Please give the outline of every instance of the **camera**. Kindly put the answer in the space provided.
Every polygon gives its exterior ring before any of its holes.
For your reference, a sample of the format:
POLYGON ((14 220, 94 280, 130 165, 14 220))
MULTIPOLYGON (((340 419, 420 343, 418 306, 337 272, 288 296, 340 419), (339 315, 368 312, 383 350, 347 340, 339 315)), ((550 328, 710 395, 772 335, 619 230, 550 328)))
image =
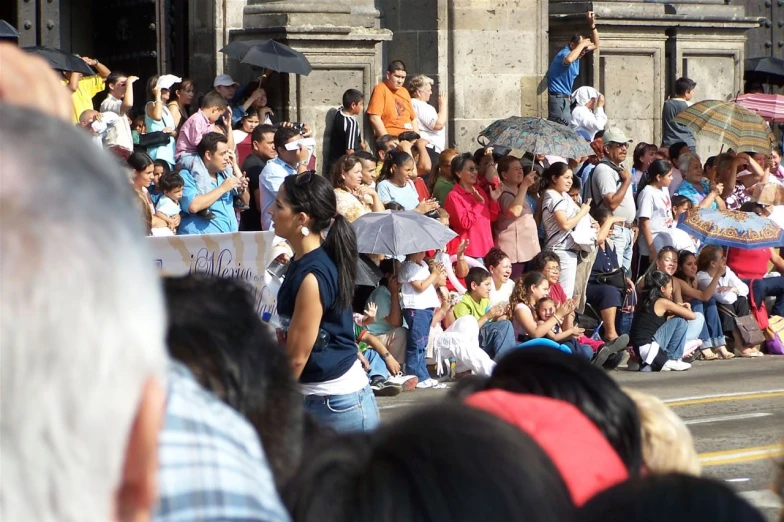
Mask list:
MULTIPOLYGON (((291 122, 290 125, 291 127, 301 134, 303 134, 306 132, 306 128, 304 123, 296 122, 291 122)), ((278 124, 274 124, 273 126, 276 130, 284 126, 283 122, 278 124)))

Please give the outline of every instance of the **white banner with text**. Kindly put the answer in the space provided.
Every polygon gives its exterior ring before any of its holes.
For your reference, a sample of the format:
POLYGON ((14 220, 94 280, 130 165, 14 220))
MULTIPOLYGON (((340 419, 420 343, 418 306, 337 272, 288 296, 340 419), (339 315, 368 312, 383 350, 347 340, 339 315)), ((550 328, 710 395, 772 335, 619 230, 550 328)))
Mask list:
POLYGON ((179 276, 195 273, 202 273, 214 276, 238 279, 249 284, 254 292, 257 312, 261 315, 265 312, 275 313, 277 293, 279 281, 268 272, 267 268, 278 255, 290 252, 286 243, 272 232, 238 232, 223 234, 187 235, 164 237, 148 237, 155 265, 162 276, 179 276))

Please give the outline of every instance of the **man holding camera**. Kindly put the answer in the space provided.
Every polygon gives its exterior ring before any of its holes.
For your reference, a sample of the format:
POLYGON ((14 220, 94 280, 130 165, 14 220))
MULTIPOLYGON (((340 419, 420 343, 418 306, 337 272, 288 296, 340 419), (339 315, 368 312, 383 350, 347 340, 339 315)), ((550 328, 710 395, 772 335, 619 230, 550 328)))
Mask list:
POLYGON ((261 204, 261 230, 269 230, 271 225, 271 218, 269 211, 275 201, 277 193, 285 178, 290 175, 300 174, 308 170, 308 162, 312 151, 301 143, 295 146, 291 145, 304 138, 300 131, 307 126, 300 128, 293 126, 281 126, 274 134, 274 144, 277 156, 267 162, 260 176, 261 204))
POLYGON ((589 23, 591 34, 590 38, 586 38, 578 33, 573 36, 570 41, 554 58, 547 73, 548 89, 548 120, 569 126, 571 119, 571 96, 574 82, 580 71, 579 61, 586 54, 599 48, 599 36, 595 23, 595 15, 593 11, 588 11, 586 17, 589 23))

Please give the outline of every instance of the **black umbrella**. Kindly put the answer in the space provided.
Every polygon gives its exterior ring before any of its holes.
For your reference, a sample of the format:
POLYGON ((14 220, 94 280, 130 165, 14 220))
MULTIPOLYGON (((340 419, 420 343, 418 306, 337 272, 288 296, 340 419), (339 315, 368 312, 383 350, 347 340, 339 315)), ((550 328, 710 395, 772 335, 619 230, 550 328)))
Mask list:
POLYGON ((91 76, 97 74, 94 70, 84 62, 84 60, 77 56, 49 46, 33 46, 29 47, 24 47, 23 50, 42 57, 46 60, 53 69, 63 71, 81 73, 86 76, 91 76))
POLYGON ((10 24, 4 20, 0 20, 0 40, 18 40, 19 36, 17 30, 10 24))
POLYGON ((765 56, 763 57, 750 58, 745 60, 745 80, 748 81, 778 85, 784 84, 784 60, 779 59, 772 57, 765 56))
POLYGON ((252 40, 233 42, 220 50, 230 58, 239 59, 241 63, 282 73, 292 73, 307 76, 311 72, 312 68, 307 58, 301 53, 285 45, 273 40, 252 40))
POLYGON ((355 286, 376 286, 380 280, 385 276, 376 264, 371 261, 368 257, 360 253, 357 264, 357 276, 355 286))
POLYGON ((252 47, 263 44, 269 40, 258 39, 260 40, 240 40, 234 41, 219 50, 230 58, 240 61, 242 61, 245 56, 252 47))
POLYGON ((784 77, 784 60, 772 57, 765 56, 763 57, 750 58, 745 60, 745 72, 751 72, 760 73, 784 77))

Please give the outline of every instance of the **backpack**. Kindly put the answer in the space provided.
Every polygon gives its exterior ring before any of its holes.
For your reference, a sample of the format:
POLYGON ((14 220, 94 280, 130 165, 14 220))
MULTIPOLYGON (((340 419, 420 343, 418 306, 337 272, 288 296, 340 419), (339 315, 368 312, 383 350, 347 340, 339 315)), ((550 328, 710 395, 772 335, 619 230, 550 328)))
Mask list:
POLYGON ((768 322, 768 326, 765 331, 766 343, 766 347, 768 354, 775 355, 784 355, 784 318, 777 316, 770 316, 768 322))

